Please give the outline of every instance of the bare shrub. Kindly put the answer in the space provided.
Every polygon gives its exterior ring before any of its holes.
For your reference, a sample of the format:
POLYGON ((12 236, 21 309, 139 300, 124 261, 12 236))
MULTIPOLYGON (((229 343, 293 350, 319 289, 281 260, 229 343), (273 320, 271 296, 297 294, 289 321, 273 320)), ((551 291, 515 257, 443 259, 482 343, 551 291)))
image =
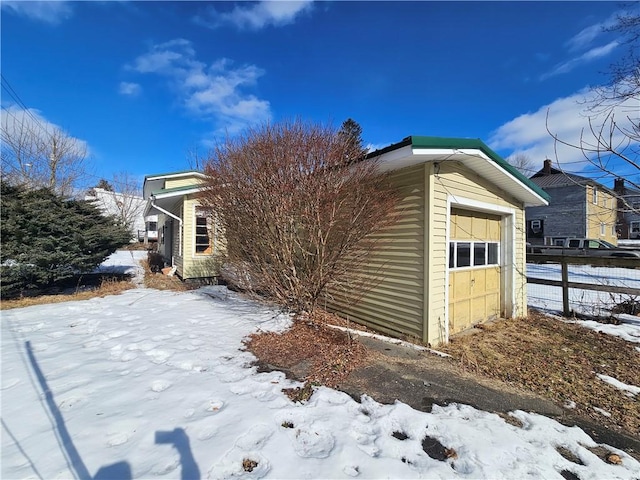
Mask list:
POLYGON ((362 269, 373 249, 382 241, 372 234, 393 222, 397 197, 386 175, 378 173, 375 162, 363 158, 363 151, 357 143, 348 141, 333 128, 296 120, 260 126, 215 148, 204 169, 210 180, 202 201, 220 215, 227 241, 227 270, 242 281, 242 287, 251 291, 259 291, 294 312, 313 311, 321 294, 333 288, 362 290, 371 284, 371 279, 352 274, 362 269))

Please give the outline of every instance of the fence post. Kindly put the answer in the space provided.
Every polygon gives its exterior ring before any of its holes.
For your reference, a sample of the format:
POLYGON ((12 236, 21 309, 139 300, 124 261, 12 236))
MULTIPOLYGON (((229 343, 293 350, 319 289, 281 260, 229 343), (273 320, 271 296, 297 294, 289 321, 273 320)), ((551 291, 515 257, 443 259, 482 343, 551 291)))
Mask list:
POLYGON ((563 314, 566 318, 570 316, 569 296, 568 275, 568 264, 566 259, 562 259, 561 264, 562 286, 563 308, 563 314))

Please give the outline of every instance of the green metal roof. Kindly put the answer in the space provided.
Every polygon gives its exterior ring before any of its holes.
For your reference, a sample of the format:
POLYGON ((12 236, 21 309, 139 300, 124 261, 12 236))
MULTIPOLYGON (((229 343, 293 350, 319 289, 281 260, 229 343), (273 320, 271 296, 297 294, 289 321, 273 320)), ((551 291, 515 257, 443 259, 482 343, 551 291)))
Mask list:
POLYGON ((367 158, 376 157, 385 153, 410 145, 412 149, 476 149, 481 151, 494 162, 545 200, 549 201, 550 197, 545 191, 520 172, 490 148, 480 139, 424 136, 408 136, 400 142, 388 146, 380 150, 375 151, 368 154, 367 158))
POLYGON ((186 174, 196 174, 204 176, 204 173, 201 172, 196 170, 180 170, 182 171, 166 172, 165 172, 157 174, 145 175, 145 182, 147 179, 154 178, 159 178, 179 175, 186 174))

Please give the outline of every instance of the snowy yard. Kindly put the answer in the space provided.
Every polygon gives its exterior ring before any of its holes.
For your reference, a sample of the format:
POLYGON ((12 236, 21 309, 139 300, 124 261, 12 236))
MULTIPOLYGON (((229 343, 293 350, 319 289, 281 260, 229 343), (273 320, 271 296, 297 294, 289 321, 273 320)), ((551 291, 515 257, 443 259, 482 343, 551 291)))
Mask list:
MULTIPOLYGON (((254 357, 242 349, 242 339, 255 330, 281 330, 289 326, 290 318, 244 299, 222 287, 207 287, 191 292, 160 291, 140 288, 110 297, 2 311, 2 465, 0 475, 3 479, 34 478, 122 478, 421 478, 560 478, 569 471, 581 479, 638 478, 640 463, 618 449, 606 448, 622 457, 622 465, 607 464, 588 449, 597 444, 578 427, 566 427, 544 416, 517 411, 511 413, 523 426, 512 425, 496 415, 464 405, 434 406, 431 413, 418 412, 401 403, 382 405, 365 396, 360 404, 344 393, 321 387, 306 404, 292 403, 280 390, 300 384, 287 380, 281 372, 258 373, 250 365, 254 357), (444 462, 428 457, 421 444, 427 434, 455 452, 444 462), (567 460, 557 450, 560 446, 574 454, 583 465, 567 460)), ((110 261, 113 268, 136 267, 130 252, 118 252, 110 261)), ((620 385, 622 395, 636 395, 638 386, 620 385)), ((609 377, 602 380, 615 385, 616 380, 609 377)))
MULTIPOLYGON (((634 288, 640 289, 640 269, 596 267, 577 265, 569 265, 569 281, 634 288)), ((570 308, 576 312, 582 314, 608 317, 614 306, 627 300, 640 301, 634 296, 587 290, 569 289, 570 308)), ((543 311, 554 312, 562 312, 562 288, 529 283, 527 287, 528 305, 543 311)), ((619 336, 628 341, 640 343, 640 317, 626 314, 620 314, 616 317, 623 323, 619 325, 610 325, 599 323, 595 321, 579 321, 582 326, 606 333, 619 336)), ((527 264, 527 276, 552 280, 561 280, 561 265, 545 264, 527 264)))

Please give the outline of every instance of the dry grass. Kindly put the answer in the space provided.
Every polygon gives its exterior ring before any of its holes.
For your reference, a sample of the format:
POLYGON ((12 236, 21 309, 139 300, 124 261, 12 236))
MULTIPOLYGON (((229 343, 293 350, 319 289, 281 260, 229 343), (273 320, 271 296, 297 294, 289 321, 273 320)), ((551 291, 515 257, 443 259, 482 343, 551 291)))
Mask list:
MULTIPOLYGON (((633 345, 620 339, 532 312, 530 318, 505 320, 483 325, 473 334, 460 335, 453 338, 450 344, 438 349, 453 355, 452 365, 461 370, 504 382, 512 387, 523 388, 543 396, 562 406, 575 401, 575 410, 568 409, 567 413, 589 418, 600 424, 635 435, 640 434, 640 403, 637 397, 630 397, 598 378, 596 374, 607 374, 627 384, 637 385, 640 368, 639 356, 633 345), (606 417, 594 410, 594 406, 611 413, 611 417, 606 417)), ((350 372, 373 361, 375 354, 367 351, 360 343, 351 341, 346 334, 326 327, 326 323, 364 329, 331 314, 318 312, 313 322, 298 320, 290 330, 282 334, 264 333, 251 336, 246 346, 264 363, 287 370, 303 365, 307 365, 305 381, 337 388, 350 372)))
POLYGON ((2 300, 0 303, 0 310, 28 307, 29 306, 74 301, 87 300, 92 298, 103 297, 110 295, 115 295, 132 288, 136 287, 130 280, 120 280, 108 279, 101 282, 98 287, 87 290, 78 291, 70 294, 40 295, 41 296, 25 297, 8 300, 2 300))
POLYGON ((143 260, 139 263, 144 267, 144 283, 145 287, 161 290, 182 291, 186 291, 194 288, 180 280, 177 276, 170 276, 159 273, 153 273, 150 269, 147 260, 143 260))
POLYGON ((324 385, 335 388, 346 378, 351 371, 367 363, 367 353, 365 347, 352 339, 345 333, 328 327, 324 324, 331 315, 325 314, 310 319, 297 319, 290 330, 280 334, 271 332, 251 335, 246 343, 248 349, 264 363, 288 370, 301 365, 305 365, 305 374, 303 380, 311 383, 324 385))
POLYGON ((484 325, 476 334, 454 337, 449 345, 439 348, 455 357, 463 369, 525 388, 550 399, 560 405, 575 402, 575 413, 585 416, 610 427, 621 428, 635 435, 640 434, 640 402, 601 380, 596 374, 609 375, 627 384, 638 385, 640 366, 639 356, 633 345, 615 337, 595 332, 575 324, 565 323, 532 311, 527 319, 506 320, 484 325), (607 417, 595 411, 594 406, 611 413, 611 417, 607 417))

